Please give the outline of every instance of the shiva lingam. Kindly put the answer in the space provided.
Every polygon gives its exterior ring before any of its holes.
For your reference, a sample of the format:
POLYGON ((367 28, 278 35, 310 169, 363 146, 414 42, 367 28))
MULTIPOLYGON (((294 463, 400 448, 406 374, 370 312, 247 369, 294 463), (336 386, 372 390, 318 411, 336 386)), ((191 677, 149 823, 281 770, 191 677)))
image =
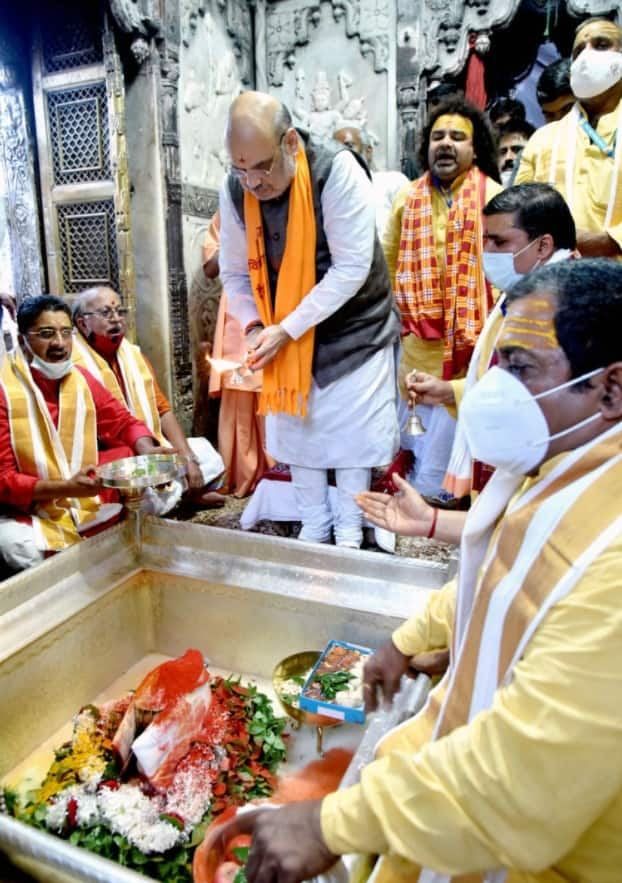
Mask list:
POLYGON ((146 489, 160 487, 186 474, 188 468, 187 459, 176 454, 145 454, 116 460, 98 467, 96 471, 104 486, 119 490, 124 504, 131 514, 134 522, 134 538, 137 548, 140 547, 142 532, 142 506, 146 489))

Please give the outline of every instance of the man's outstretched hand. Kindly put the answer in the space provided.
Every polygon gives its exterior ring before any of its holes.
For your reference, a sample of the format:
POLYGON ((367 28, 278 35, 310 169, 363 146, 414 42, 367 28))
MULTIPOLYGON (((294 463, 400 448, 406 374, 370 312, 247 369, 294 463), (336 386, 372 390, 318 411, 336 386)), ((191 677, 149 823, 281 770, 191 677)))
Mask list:
POLYGON ((394 472, 392 479, 399 491, 395 496, 371 491, 361 492, 356 497, 356 502, 363 512, 367 520, 384 529, 406 536, 427 536, 433 522, 434 509, 427 503, 410 483, 394 472))

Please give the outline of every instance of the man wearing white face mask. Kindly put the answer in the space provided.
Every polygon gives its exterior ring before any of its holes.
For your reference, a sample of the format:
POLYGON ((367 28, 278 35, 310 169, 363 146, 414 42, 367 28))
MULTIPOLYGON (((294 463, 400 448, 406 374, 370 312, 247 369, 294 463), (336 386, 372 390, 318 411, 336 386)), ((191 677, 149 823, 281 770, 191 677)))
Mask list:
POLYGON ((41 561, 47 553, 64 549, 117 518, 121 510, 117 495, 102 488, 93 468, 99 463, 137 454, 156 452, 162 450, 145 424, 136 419, 107 392, 87 371, 73 366, 71 310, 63 301, 51 294, 24 300, 17 313, 20 346, 6 355, 0 371, 0 557, 10 569, 19 570, 41 561), (99 440, 106 445, 107 451, 98 453, 99 440))
POLYGON ((551 183, 561 192, 570 206, 577 228, 577 247, 583 256, 601 256, 622 258, 622 138, 619 133, 622 129, 622 29, 610 20, 594 18, 583 22, 577 30, 573 46, 570 74, 571 88, 577 100, 573 107, 564 117, 537 130, 524 148, 515 182, 538 181, 551 183))
POLYGON ((622 726, 622 572, 622 340, 622 265, 611 260, 563 261, 540 269, 519 282, 508 297, 508 309, 497 345, 499 361, 465 397, 462 414, 476 454, 496 466, 496 472, 467 517, 457 581, 430 595, 426 610, 400 626, 364 668, 364 686, 368 711, 376 707, 378 688, 392 698, 415 653, 451 645, 451 666, 421 712, 386 735, 376 748, 376 759, 363 770, 359 784, 323 798, 252 815, 252 845, 246 871, 249 883, 262 883, 283 878, 292 883, 321 874, 341 855, 373 852, 381 857, 372 871, 375 883, 453 883, 467 879, 473 883, 610 883, 619 879, 622 862, 622 762, 618 748, 622 726))
MULTIPOLYGON (((574 222, 567 205, 561 195, 550 185, 533 183, 510 187, 494 196, 483 209, 484 271, 489 281, 501 290, 501 294, 480 335, 465 378, 447 382, 423 372, 415 372, 407 380, 407 388, 415 400, 428 404, 441 404, 458 409, 458 423, 444 486, 454 496, 460 498, 474 491, 480 491, 490 476, 490 470, 485 464, 473 461, 461 424, 459 408, 465 391, 476 383, 490 367, 503 317, 506 292, 528 273, 542 265, 568 259, 573 256, 576 243, 574 222)), ((368 493, 359 495, 358 501, 367 519, 380 527, 410 536, 431 536, 447 542, 459 543, 466 516, 463 511, 439 511, 424 501, 414 488, 400 485, 404 495, 397 497, 368 493)))

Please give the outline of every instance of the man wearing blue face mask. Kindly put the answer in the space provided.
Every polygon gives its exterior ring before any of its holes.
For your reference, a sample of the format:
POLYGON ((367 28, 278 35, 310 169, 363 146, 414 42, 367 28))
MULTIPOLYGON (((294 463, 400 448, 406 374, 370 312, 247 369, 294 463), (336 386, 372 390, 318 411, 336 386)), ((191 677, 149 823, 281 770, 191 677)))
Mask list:
POLYGON ((117 496, 103 489, 93 469, 97 464, 133 454, 152 453, 161 450, 147 426, 135 418, 97 381, 85 370, 73 366, 71 310, 62 300, 52 295, 43 295, 23 301, 17 313, 20 346, 6 355, 0 370, 0 554, 8 568, 19 570, 41 561, 47 553, 64 549, 117 517, 121 509, 117 496), (98 453, 98 441, 105 443, 106 451, 98 453))
MULTIPOLYGON (((423 372, 413 372, 407 380, 407 387, 413 399, 424 404, 442 404, 459 410, 464 393, 480 379, 490 366, 503 317, 506 296, 505 292, 528 273, 542 265, 572 258, 576 242, 574 222, 564 198, 549 184, 530 183, 510 187, 494 196, 483 209, 484 233, 483 269, 489 281, 502 292, 481 333, 470 363, 466 378, 448 382, 423 372)), ((358 502, 367 518, 380 527, 411 536, 432 536, 443 541, 459 543, 466 515, 460 511, 437 511, 420 496, 415 489, 401 486, 404 496, 391 500, 382 495, 367 493, 359 495, 358 502)), ((459 418, 444 486, 455 497, 459 498, 482 489, 491 472, 487 465, 473 461, 459 418)))
POLYGON ((573 46, 569 81, 577 102, 564 117, 537 130, 524 148, 515 182, 537 181, 548 182, 560 191, 570 206, 577 228, 577 246, 581 254, 588 257, 603 256, 622 258, 622 108, 622 28, 607 19, 592 18, 585 21, 578 27, 573 46))
POLYGON ((359 784, 323 798, 249 816, 253 843, 246 869, 249 883, 286 879, 292 883, 318 875, 343 854, 376 852, 373 879, 382 883, 476 881, 483 883, 607 883, 619 879, 622 862, 622 761, 619 750, 622 721, 622 570, 622 293, 622 264, 601 259, 552 263, 522 279, 508 296, 508 309, 497 344, 499 362, 465 396, 462 415, 475 452, 497 469, 467 517, 457 581, 430 595, 426 610, 400 626, 364 668, 364 686, 368 711, 376 707, 380 687, 385 700, 394 695, 415 653, 450 645, 450 668, 420 713, 385 736, 376 748, 376 759, 363 770, 359 784))

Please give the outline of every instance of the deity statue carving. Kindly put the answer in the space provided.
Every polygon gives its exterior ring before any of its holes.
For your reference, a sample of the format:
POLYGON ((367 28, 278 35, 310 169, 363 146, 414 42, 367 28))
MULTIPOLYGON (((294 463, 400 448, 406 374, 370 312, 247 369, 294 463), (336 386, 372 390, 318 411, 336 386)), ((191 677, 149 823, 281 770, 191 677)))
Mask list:
POLYGON ((342 125, 342 118, 340 112, 331 106, 331 91, 325 71, 318 71, 314 85, 311 91, 312 108, 309 115, 309 123, 311 131, 318 135, 329 137, 342 125))
POLYGON ((204 15, 206 10, 206 5, 204 0, 182 0, 180 13, 181 17, 181 38, 184 45, 188 48, 197 31, 199 22, 199 17, 204 15))
POLYGON ((292 107, 292 117, 295 125, 306 129, 310 127, 310 122, 309 113, 306 107, 307 100, 305 83, 306 77, 304 69, 298 66, 295 71, 295 88, 294 101, 292 107))
POLYGON ((334 132, 343 127, 350 127, 363 130, 367 129, 368 113, 364 96, 355 97, 349 94, 354 81, 347 71, 341 70, 337 77, 338 99, 334 104, 331 99, 331 88, 327 73, 322 70, 317 72, 310 95, 311 101, 308 108, 305 81, 305 70, 301 67, 297 67, 295 73, 294 99, 292 105, 292 116, 295 125, 308 129, 315 134, 331 138, 334 132))

